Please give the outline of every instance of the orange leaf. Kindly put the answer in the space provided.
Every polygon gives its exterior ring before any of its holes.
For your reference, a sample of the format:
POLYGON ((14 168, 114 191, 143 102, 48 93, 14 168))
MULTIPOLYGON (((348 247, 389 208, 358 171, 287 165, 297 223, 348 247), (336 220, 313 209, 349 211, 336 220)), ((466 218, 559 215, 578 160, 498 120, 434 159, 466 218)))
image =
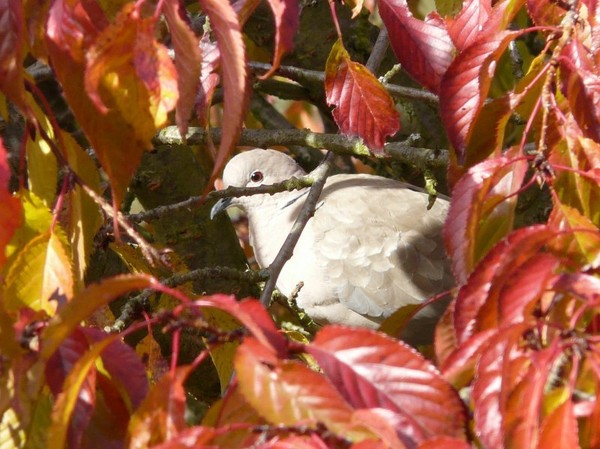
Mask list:
POLYGON ((326 100, 329 105, 334 105, 333 116, 342 133, 349 135, 361 137, 369 147, 378 153, 382 152, 386 137, 394 134, 400 129, 400 120, 392 98, 382 85, 368 69, 361 64, 352 61, 342 42, 338 40, 333 46, 327 61, 325 79, 326 100))

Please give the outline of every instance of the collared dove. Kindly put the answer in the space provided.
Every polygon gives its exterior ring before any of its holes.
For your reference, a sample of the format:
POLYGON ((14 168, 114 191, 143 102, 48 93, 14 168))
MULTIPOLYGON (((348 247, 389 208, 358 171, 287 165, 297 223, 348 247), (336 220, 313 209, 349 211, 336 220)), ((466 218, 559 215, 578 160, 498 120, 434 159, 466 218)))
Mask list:
MULTIPOLYGON (((293 255, 283 268, 277 281, 277 287, 284 295, 290 295, 300 282, 304 283, 297 296, 297 304, 316 322, 321 324, 332 323, 377 328, 384 319, 403 306, 421 303, 434 295, 450 288, 453 283, 440 232, 448 209, 448 200, 439 197, 431 209, 427 211, 428 195, 419 188, 393 180, 366 174, 341 174, 329 177, 319 199, 314 216, 309 220, 294 250, 293 255)), ((248 215, 250 239, 258 265, 268 267, 276 256, 300 212, 309 189, 296 191, 228 198, 217 202, 211 211, 213 215, 232 205, 240 207, 248 215)), ((272 184, 307 174, 289 156, 274 150, 255 149, 238 154, 226 165, 223 175, 223 186, 249 187, 272 184)), ((423 344, 431 341, 433 326, 446 305, 438 302, 421 311, 410 323, 402 338, 412 344, 423 344)))

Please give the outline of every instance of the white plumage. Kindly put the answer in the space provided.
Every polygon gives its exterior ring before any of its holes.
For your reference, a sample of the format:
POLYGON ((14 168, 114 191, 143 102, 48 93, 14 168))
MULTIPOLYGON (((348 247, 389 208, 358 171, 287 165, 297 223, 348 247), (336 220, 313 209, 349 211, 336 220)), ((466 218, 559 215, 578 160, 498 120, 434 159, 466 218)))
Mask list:
MULTIPOLYGON (((297 297, 297 303, 318 323, 335 323, 376 328, 383 319, 404 305, 420 303, 453 285, 440 231, 448 209, 448 200, 439 197, 431 210, 427 210, 428 195, 418 188, 386 178, 363 175, 333 175, 326 181, 314 217, 310 219, 299 240, 292 257, 285 265, 277 281, 277 288, 289 296, 301 280, 304 284, 297 297)), ((302 208, 308 189, 298 191, 248 196, 217 203, 212 211, 217 211, 231 204, 241 207, 248 214, 251 243, 260 267, 268 267, 276 256, 302 208)), ((272 184, 306 173, 290 158, 281 152, 256 149, 239 154, 228 163, 223 174, 224 185, 241 187, 272 184)), ((431 339, 433 325, 443 309, 444 304, 436 304, 421 312, 411 323, 403 338, 414 344, 424 343, 431 339)))

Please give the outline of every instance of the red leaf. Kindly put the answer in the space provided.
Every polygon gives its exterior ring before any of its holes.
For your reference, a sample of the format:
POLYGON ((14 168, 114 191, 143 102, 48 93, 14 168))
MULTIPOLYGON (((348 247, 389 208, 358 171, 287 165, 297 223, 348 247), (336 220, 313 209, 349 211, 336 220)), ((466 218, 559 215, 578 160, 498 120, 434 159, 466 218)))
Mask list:
MULTIPOLYGON (((130 406, 130 412, 137 409, 148 393, 148 379, 144 365, 137 355, 134 349, 127 344, 121 341, 115 341, 106 348, 102 353, 102 357, 103 367, 110 376, 111 382, 117 386, 121 395, 127 394, 127 401, 130 406)), ((94 328, 84 328, 83 330, 88 339, 92 342, 97 342, 103 339, 107 336, 104 332, 94 328)))
POLYGON ((195 426, 184 430, 174 437, 163 443, 152 447, 152 449, 194 449, 206 447, 217 448, 221 446, 209 445, 217 434, 217 432, 214 428, 199 426, 195 426))
POLYGON ((293 426, 300 423, 313 427, 320 422, 336 433, 347 433, 351 423, 352 409, 335 388, 325 377, 297 361, 281 360, 255 339, 249 337, 238 349, 234 361, 240 389, 246 399, 256 410, 263 417, 272 424, 293 426))
MULTIPOLYGON (((557 234, 545 226, 539 225, 520 229, 512 233, 504 240, 497 244, 481 262, 471 276, 466 284, 460 288, 456 300, 454 321, 458 339, 461 344, 477 332, 482 330, 479 326, 483 308, 487 302, 492 302, 495 306, 492 310, 488 307, 488 313, 493 313, 493 318, 497 319, 498 296, 504 284, 513 276, 521 270, 523 265, 557 234)), ((485 317, 488 321, 490 317, 485 317)))
POLYGON ((540 252, 522 264, 502 285, 498 294, 498 298, 487 302, 479 312, 479 328, 487 327, 484 322, 488 316, 493 315, 489 310, 489 304, 498 306, 498 317, 500 326, 526 321, 531 319, 535 303, 548 288, 555 276, 555 273, 562 262, 554 255, 540 252))
POLYGON ((185 420, 186 398, 186 393, 183 385, 190 372, 190 366, 182 366, 177 368, 175 372, 169 371, 154 385, 140 406, 132 416, 129 425, 129 432, 130 438, 129 447, 138 447, 143 448, 153 446, 170 440, 185 430, 186 426, 185 420))
POLYGON ((471 168, 455 185, 448 215, 444 228, 444 236, 447 250, 451 258, 453 272, 458 284, 463 285, 476 265, 492 246, 511 230, 516 204, 516 196, 511 196, 520 188, 527 169, 527 162, 518 157, 512 158, 510 152, 500 157, 485 161, 471 168))
POLYGON ((333 46, 326 65, 325 86, 327 104, 335 106, 333 115, 336 122, 343 134, 361 137, 369 147, 377 153, 382 152, 386 137, 395 134, 400 128, 399 116, 392 98, 381 84, 367 68, 360 64, 352 61, 342 42, 338 40, 333 46))
MULTIPOLYGON (((89 343, 81 329, 76 329, 68 338, 64 340, 55 353, 48 359, 45 369, 45 375, 49 387, 55 397, 59 395, 64 389, 68 389, 71 385, 65 385, 65 380, 77 362, 89 348, 89 343)), ((71 447, 79 447, 84 432, 92 417, 95 405, 96 391, 96 371, 93 369, 87 374, 77 398, 68 432, 68 438, 71 447)))
POLYGON ((568 399, 551 412, 545 419, 542 425, 539 442, 537 448, 542 449, 552 447, 577 449, 581 447, 579 443, 578 426, 574 413, 572 399, 568 399))
POLYGON ((521 32, 501 31, 497 33, 480 35, 473 44, 455 58, 443 77, 440 90, 440 105, 441 117, 460 164, 464 162, 465 152, 473 130, 473 125, 487 96, 498 60, 510 42, 521 34, 521 32))
POLYGON ((462 10, 453 18, 449 18, 447 27, 448 33, 452 39, 457 50, 460 52, 470 46, 484 29, 484 26, 488 19, 492 11, 491 0, 486 0, 482 1, 478 0, 467 0, 463 3, 462 10))
POLYGON ((349 402, 356 408, 383 408, 394 412, 400 425, 395 429, 404 437, 419 443, 434 435, 444 435, 462 438, 464 434, 465 416, 462 403, 456 392, 440 375, 434 366, 409 346, 382 334, 366 329, 351 328, 340 326, 325 326, 317 335, 313 343, 307 347, 307 352, 314 356, 327 376, 349 402))
POLYGON ((185 11, 180 9, 182 4, 177 0, 166 0, 163 5, 163 10, 171 35, 175 57, 175 65, 177 72, 178 97, 176 109, 176 122, 181 136, 186 136, 190 117, 193 109, 198 88, 202 59, 198 40, 185 19, 185 11))
POLYGON ((25 113, 28 109, 25 97, 23 73, 23 46, 25 39, 23 9, 23 2, 19 0, 0 0, 0 90, 25 113))
POLYGON ((298 29, 299 23, 299 9, 297 0, 267 0, 273 12, 275 20, 275 46, 272 67, 269 71, 259 78, 265 79, 272 75, 278 69, 283 54, 292 50, 294 43, 294 38, 298 29))
POLYGON ((435 328, 434 343, 435 354, 438 367, 442 366, 453 351, 457 348, 458 344, 453 319, 454 321, 454 313, 455 301, 452 301, 448 306, 439 320, 435 328))
POLYGON ((597 106, 600 102, 600 77, 582 43, 577 39, 571 39, 566 45, 561 54, 561 84, 562 90, 570 105, 576 121, 585 136, 600 142, 600 111, 597 106))
MULTIPOLYGON (((503 388, 505 394, 509 394, 505 411, 503 411, 504 423, 504 435, 505 447, 527 448, 534 449, 539 438, 540 422, 543 411, 543 402, 545 391, 551 371, 558 361, 557 359, 562 355, 557 339, 548 348, 528 354, 529 366, 523 377, 514 388, 503 388)), ((503 384, 515 377, 511 372, 504 372, 502 376, 503 384)))
POLYGON ((219 0, 200 0, 201 7, 208 16, 214 33, 216 37, 221 59, 222 79, 224 93, 223 114, 226 118, 223 122, 222 136, 211 179, 207 184, 207 188, 212 188, 214 179, 222 169, 237 141, 240 133, 249 98, 249 93, 246 69, 246 62, 245 47, 238 18, 230 3, 219 0))
POLYGON ((378 4, 381 17, 389 34, 391 46, 403 68, 418 82, 436 94, 439 90, 442 77, 450 65, 454 56, 454 47, 446 29, 432 23, 424 22, 413 17, 405 0, 380 0, 378 4))
POLYGON ((458 347, 440 366, 443 375, 454 387, 458 389, 468 385, 472 380, 474 374, 475 366, 481 354, 482 348, 485 348, 489 339, 496 334, 497 329, 490 329, 485 331, 479 332, 472 336, 458 347))
POLYGON ((22 206, 20 201, 12 195, 8 189, 11 173, 7 158, 7 152, 5 148, 1 136, 0 138, 0 203, 3 207, 0 207, 0 268, 4 265, 6 258, 5 250, 6 246, 10 241, 15 230, 21 225, 22 219, 22 206))
POLYGON ((522 325, 516 325, 504 330, 489 340, 486 346, 481 353, 481 357, 477 365, 476 377, 473 384, 472 397, 474 404, 475 433, 485 447, 496 448, 504 448, 504 424, 506 417, 506 405, 509 395, 513 388, 524 376, 529 365, 528 356, 518 347, 524 330, 522 325))

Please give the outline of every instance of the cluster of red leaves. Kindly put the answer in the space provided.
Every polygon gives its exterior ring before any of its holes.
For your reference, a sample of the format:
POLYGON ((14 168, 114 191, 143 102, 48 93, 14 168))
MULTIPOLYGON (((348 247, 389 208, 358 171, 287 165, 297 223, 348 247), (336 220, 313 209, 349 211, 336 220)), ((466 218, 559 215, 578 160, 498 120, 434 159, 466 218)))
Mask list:
MULTIPOLYGON (((297 343, 283 336, 258 303, 218 295, 192 300, 144 275, 115 277, 82 289, 86 245, 97 224, 81 232, 88 206, 79 189, 68 192, 70 226, 63 232, 47 208, 62 209, 54 192, 56 177, 44 188, 30 172, 31 191, 14 196, 8 191, 9 170, 4 146, 0 143, 0 262, 4 278, 0 304, 0 446, 140 447, 384 448, 555 447, 600 447, 600 342, 598 332, 600 237, 600 7, 592 0, 564 4, 542 0, 464 1, 456 15, 429 14, 424 20, 414 17, 404 0, 379 0, 377 4, 398 61, 417 82, 439 96, 441 116, 452 147, 450 174, 454 193, 444 235, 457 283, 454 299, 436 330, 434 362, 397 340, 373 331, 331 326, 322 329, 312 342, 297 343), (174 353, 171 368, 150 387, 146 368, 120 335, 109 336, 80 324, 122 293, 145 288, 163 291, 182 301, 173 311, 148 318, 174 331, 174 353), (185 382, 195 365, 226 344, 240 341, 231 351, 235 376, 221 379, 227 389, 198 425, 187 424, 185 382), (506 50, 520 38, 534 32, 546 42, 543 52, 532 56, 525 76, 506 85, 497 81, 507 73, 506 50), (550 193, 552 210, 543 223, 515 230, 515 217, 521 193, 544 184, 550 193), (192 366, 177 366, 177 334, 183 325, 202 329, 208 345, 192 366), (206 317, 215 309, 230 315, 245 328, 244 335, 209 324, 206 317), (525 15, 536 27, 511 31, 508 25, 525 15), (526 123, 506 132, 516 114, 526 123)), ((119 204, 143 152, 174 109, 178 127, 184 136, 192 110, 203 124, 218 80, 224 85, 223 136, 214 166, 217 173, 238 138, 249 92, 241 27, 259 1, 199 0, 210 21, 216 42, 207 33, 199 40, 192 31, 177 0, 163 0, 152 16, 144 13, 141 2, 126 3, 111 15, 104 4, 90 0, 57 0, 46 2, 0 0, 0 91, 21 110, 33 135, 41 135, 59 162, 71 167, 93 191, 99 180, 92 164, 68 134, 58 128, 22 69, 25 54, 49 61, 77 120, 89 140, 112 187, 114 203, 119 204), (174 63, 156 34, 159 15, 164 13, 175 55, 174 63)), ((339 36, 326 65, 325 95, 342 133, 360 136, 375 151, 383 151, 385 139, 399 129, 398 114, 386 90, 364 66, 351 60, 339 36)), ((298 3, 293 0, 269 0, 276 26, 273 68, 290 48, 298 25, 298 3)), ((29 162, 46 163, 32 154, 29 162)), ((147 323, 128 328, 129 334, 147 323)))

